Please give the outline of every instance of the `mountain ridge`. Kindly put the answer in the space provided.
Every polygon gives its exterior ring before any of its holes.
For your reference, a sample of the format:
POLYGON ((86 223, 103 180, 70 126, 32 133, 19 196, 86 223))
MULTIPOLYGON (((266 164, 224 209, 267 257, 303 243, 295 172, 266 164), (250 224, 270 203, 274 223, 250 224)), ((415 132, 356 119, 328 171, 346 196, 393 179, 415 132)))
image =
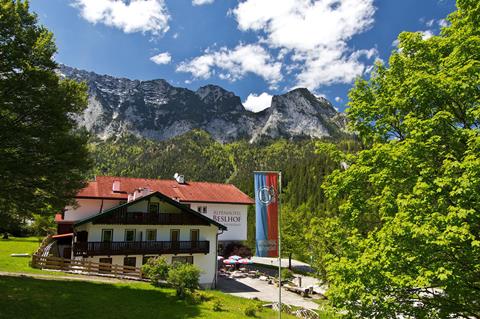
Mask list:
POLYGON ((273 96, 271 106, 263 111, 255 113, 245 109, 240 98, 233 93, 217 85, 210 84, 200 87, 195 91, 171 85, 166 79, 140 80, 133 80, 104 75, 60 65, 58 70, 59 76, 79 81, 86 81, 88 88, 88 106, 83 113, 75 118, 79 126, 83 127, 100 138, 105 139, 127 133, 156 140, 166 140, 195 129, 205 130, 216 140, 223 143, 243 139, 256 142, 266 139, 287 138, 286 139, 336 137, 345 135, 345 123, 343 113, 337 112, 329 101, 315 96, 305 88, 298 88, 284 94, 273 96))

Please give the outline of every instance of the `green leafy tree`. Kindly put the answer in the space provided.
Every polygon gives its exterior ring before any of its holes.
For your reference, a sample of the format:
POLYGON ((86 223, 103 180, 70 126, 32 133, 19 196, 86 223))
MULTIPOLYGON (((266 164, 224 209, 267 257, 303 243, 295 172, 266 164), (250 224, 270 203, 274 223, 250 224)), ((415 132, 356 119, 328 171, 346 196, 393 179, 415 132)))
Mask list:
POLYGON ((45 236, 54 234, 56 231, 56 226, 53 215, 49 215, 33 214, 33 222, 30 227, 32 233, 37 236, 45 236))
POLYGON ((42 26, 38 25, 36 16, 29 12, 28 2, 9 0, 0 0, 0 181, 0 228, 7 232, 8 220, 62 208, 83 185, 84 172, 89 169, 88 152, 86 148, 86 136, 75 130, 74 116, 82 111, 86 106, 86 86, 72 81, 60 80, 55 71, 57 65, 53 59, 56 49, 52 34, 42 26))
POLYGON ((353 127, 371 147, 347 158, 351 166, 344 171, 335 171, 326 181, 324 188, 331 203, 329 216, 319 221, 316 230, 323 229, 318 241, 324 243, 322 252, 330 285, 329 296, 334 305, 347 310, 347 318, 398 318, 398 314, 406 318, 480 318, 480 103, 480 2, 476 0, 457 0, 458 10, 449 16, 449 26, 443 28, 440 35, 424 40, 419 33, 401 33, 399 49, 391 55, 388 67, 378 63, 370 80, 359 80, 350 93, 349 116, 353 127))

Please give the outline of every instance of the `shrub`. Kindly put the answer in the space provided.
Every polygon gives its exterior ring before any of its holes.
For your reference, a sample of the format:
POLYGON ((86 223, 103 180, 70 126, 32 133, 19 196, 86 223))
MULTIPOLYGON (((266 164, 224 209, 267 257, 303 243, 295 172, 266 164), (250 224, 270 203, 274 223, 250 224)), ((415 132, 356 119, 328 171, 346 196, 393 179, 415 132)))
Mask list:
POLYGON ((256 313, 256 308, 253 306, 247 306, 249 307, 245 308, 244 313, 246 316, 251 317, 255 317, 256 313))
POLYGON ((150 279, 154 285, 159 285, 160 281, 167 281, 168 273, 171 267, 163 257, 158 257, 156 258, 150 258, 147 263, 142 266, 142 272, 146 278, 150 279))
POLYGON ((167 282, 174 288, 176 289, 177 296, 183 299, 187 292, 192 292, 197 289, 199 285, 200 269, 196 266, 191 264, 181 263, 175 263, 168 272, 167 282))
POLYGON ((213 303, 213 311, 217 312, 221 312, 223 309, 223 303, 222 305, 221 301, 217 300, 213 303))
POLYGON ((212 298, 211 296, 205 293, 200 291, 197 291, 193 293, 188 293, 186 294, 188 302, 195 305, 198 304, 211 300, 212 298))

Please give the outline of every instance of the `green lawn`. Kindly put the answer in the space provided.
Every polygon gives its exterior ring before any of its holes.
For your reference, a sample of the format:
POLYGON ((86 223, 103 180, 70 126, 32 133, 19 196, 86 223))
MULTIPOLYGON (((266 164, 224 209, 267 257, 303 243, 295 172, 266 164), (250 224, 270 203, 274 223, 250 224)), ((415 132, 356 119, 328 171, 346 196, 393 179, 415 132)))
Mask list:
POLYGON ((33 237, 19 238, 11 237, 8 240, 0 239, 0 271, 17 272, 46 273, 48 273, 38 269, 34 269, 29 266, 29 262, 31 261, 31 257, 11 257, 10 254, 15 253, 27 253, 31 255, 36 251, 40 244, 42 238, 33 237))
MULTIPOLYGON (((98 283, 78 281, 52 280, 44 280, 25 277, 0 277, 0 318, 153 318, 218 318, 226 319, 247 318, 244 314, 245 307, 261 305, 262 302, 234 297, 215 291, 201 292, 211 299, 197 304, 177 299, 172 289, 156 288, 147 283, 139 283, 135 282, 122 284, 98 283), (224 310, 217 312, 213 311, 214 302, 219 300, 224 310)), ((279 315, 269 309, 264 309, 256 314, 256 318, 275 318, 279 315)), ((281 315, 285 318, 294 318, 291 316, 281 315)))
MULTIPOLYGON (((210 299, 196 304, 192 302, 179 300, 172 289, 156 288, 148 283, 133 282, 119 283, 103 283, 66 280, 50 280, 19 277, 0 276, 0 318, 63 318, 67 317, 88 318, 204 318, 247 318, 244 314, 245 307, 262 305, 262 302, 235 297, 216 291, 208 291, 202 292, 210 299), (213 311, 213 305, 218 300, 222 306, 222 311, 213 311)), ((34 237, 24 238, 12 238, 8 240, 0 240, 0 271, 42 274, 68 275, 62 272, 51 272, 30 268, 29 263, 32 258, 10 257, 11 253, 33 253, 39 245, 39 239, 34 237)), ((256 318, 275 318, 279 315, 268 309, 257 312, 256 318)), ((295 318, 291 316, 281 315, 286 318, 295 318)))

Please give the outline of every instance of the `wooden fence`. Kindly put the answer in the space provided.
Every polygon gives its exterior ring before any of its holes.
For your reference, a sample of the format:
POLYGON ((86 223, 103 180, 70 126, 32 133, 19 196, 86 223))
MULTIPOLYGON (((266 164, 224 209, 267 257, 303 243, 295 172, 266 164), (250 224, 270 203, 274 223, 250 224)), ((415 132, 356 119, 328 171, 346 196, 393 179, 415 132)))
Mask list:
POLYGON ((141 268, 131 266, 127 266, 105 263, 99 263, 88 261, 81 259, 69 259, 49 256, 47 257, 34 254, 32 257, 32 268, 48 269, 72 272, 81 274, 96 275, 118 278, 127 279, 139 280, 143 279, 141 268))

